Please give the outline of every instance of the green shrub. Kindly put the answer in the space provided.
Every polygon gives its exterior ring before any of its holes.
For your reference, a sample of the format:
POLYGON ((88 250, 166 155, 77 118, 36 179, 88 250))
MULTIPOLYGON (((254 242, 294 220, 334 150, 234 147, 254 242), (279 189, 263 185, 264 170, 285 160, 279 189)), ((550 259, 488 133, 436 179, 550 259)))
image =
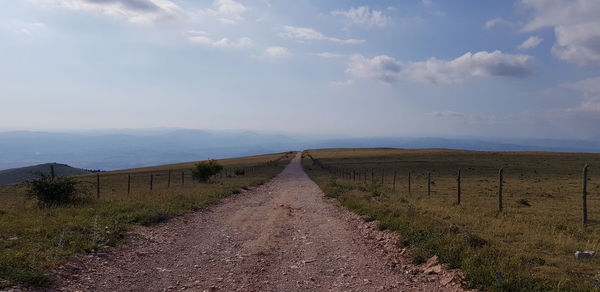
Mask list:
POLYGON ((203 162, 196 164, 192 170, 192 174, 193 178, 201 182, 207 182, 210 178, 210 177, 219 173, 223 170, 223 166, 219 164, 214 160, 210 160, 207 162, 203 162))
POLYGON ((235 169, 234 172, 235 175, 245 175, 245 170, 243 169, 235 169))
POLYGON ((78 201, 77 194, 80 190, 78 188, 79 182, 76 181, 70 178, 53 178, 46 176, 42 176, 41 178, 28 182, 28 187, 27 194, 32 197, 37 198, 39 207, 54 207, 78 201))

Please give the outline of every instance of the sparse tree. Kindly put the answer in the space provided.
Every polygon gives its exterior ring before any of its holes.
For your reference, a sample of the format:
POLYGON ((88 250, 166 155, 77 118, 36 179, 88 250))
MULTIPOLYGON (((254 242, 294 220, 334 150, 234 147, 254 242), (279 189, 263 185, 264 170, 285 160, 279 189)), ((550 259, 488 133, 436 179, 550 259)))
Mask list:
POLYGON ((32 197, 37 198, 39 207, 54 207, 70 203, 77 201, 76 195, 79 191, 78 188, 79 182, 76 181, 70 178, 53 178, 42 174, 42 177, 28 182, 28 187, 27 194, 32 197))
POLYGON ((210 177, 219 173, 223 170, 223 166, 219 164, 214 160, 210 160, 207 162, 201 162, 195 165, 195 166, 192 170, 192 177, 197 180, 201 182, 207 182, 210 178, 210 177))

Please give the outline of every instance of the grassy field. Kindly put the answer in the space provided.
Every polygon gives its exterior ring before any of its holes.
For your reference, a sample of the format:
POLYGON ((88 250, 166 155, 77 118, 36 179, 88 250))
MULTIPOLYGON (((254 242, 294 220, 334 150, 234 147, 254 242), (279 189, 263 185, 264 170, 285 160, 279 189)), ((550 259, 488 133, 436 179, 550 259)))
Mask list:
POLYGON ((578 250, 600 250, 600 174, 597 170, 600 165, 600 154, 543 153, 539 152, 485 152, 442 150, 358 149, 328 149, 305 151, 303 162, 308 173, 328 196, 336 197, 344 206, 371 219, 380 220, 380 228, 395 230, 402 235, 402 245, 411 246, 413 260, 419 263, 436 254, 451 268, 460 268, 465 272, 465 286, 498 291, 598 291, 600 287, 600 259, 575 260, 574 252, 578 250), (581 211, 582 168, 584 164, 590 164, 588 199, 590 224, 583 226, 581 211), (498 212, 498 170, 504 167, 504 212, 498 212), (462 173, 462 203, 456 204, 457 183, 456 176, 460 168, 462 173), (427 195, 427 175, 431 172, 431 195, 427 195), (411 193, 408 192, 408 175, 411 171, 411 193), (335 169, 346 170, 347 175, 339 176, 335 169), (393 185, 394 171, 396 175, 395 189, 393 185), (321 164, 333 172, 324 170, 321 164))
POLYGON ((26 188, 24 184, 0 187, 0 288, 15 284, 31 286, 51 286, 54 280, 52 269, 70 256, 81 254, 95 250, 103 246, 115 244, 122 240, 125 232, 135 224, 149 225, 163 221, 169 218, 202 208, 232 194, 238 193, 245 188, 262 184, 280 172, 295 154, 285 153, 230 159, 218 160, 225 168, 224 172, 214 178, 212 183, 200 183, 192 181, 190 171, 195 163, 187 163, 138 169, 99 173, 100 183, 99 198, 97 192, 97 174, 76 177, 90 190, 85 196, 86 203, 55 208, 38 208, 35 200, 25 196, 26 188), (245 169, 245 175, 234 175, 234 169, 245 169), (128 194, 128 183, 130 177, 130 191, 128 194), (152 191, 149 187, 152 179, 152 191))

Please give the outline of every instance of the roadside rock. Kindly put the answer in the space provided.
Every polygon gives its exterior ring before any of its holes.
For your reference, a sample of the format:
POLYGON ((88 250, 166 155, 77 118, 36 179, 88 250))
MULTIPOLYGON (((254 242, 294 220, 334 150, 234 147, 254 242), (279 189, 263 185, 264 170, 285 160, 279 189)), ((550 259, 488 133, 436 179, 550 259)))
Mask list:
POLYGON ((438 264, 439 265, 436 265, 429 267, 424 270, 424 273, 429 275, 436 274, 441 274, 442 272, 442 266, 438 264))
POLYGON ((428 259, 426 263, 425 268, 429 268, 439 264, 439 259, 437 255, 428 259))
POLYGON ((592 258, 596 256, 596 252, 594 251, 576 251, 575 254, 575 258, 577 259, 581 259, 592 258))

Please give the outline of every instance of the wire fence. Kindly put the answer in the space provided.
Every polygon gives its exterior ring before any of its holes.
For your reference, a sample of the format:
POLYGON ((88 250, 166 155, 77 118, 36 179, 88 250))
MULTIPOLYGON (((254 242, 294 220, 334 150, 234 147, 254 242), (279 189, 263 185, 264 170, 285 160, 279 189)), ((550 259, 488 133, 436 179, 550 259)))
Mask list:
MULTIPOLYGON (((120 193, 129 195, 138 192, 146 192, 156 190, 161 190, 198 184, 199 182, 194 179, 191 168, 180 168, 140 171, 99 172, 94 174, 88 174, 71 177, 83 185, 99 199, 108 194, 120 193)), ((235 165, 225 167, 218 173, 209 179, 208 183, 217 183, 229 179, 258 176, 264 175, 266 171, 271 171, 276 167, 282 166, 284 159, 288 158, 288 152, 275 159, 253 164, 235 165)), ((53 164, 49 170, 52 177, 55 177, 53 164)))
MULTIPOLYGON (((409 195, 420 194, 431 197, 434 191, 433 190, 436 178, 433 171, 421 172, 416 173, 409 169, 365 167, 361 166, 356 166, 350 167, 324 163, 320 160, 313 157, 309 152, 305 155, 311 159, 312 164, 321 168, 336 177, 350 182, 373 185, 385 186, 390 188, 392 192, 402 191, 409 195)), ((585 225, 590 222, 588 201, 590 191, 589 182, 591 178, 589 174, 589 165, 587 164, 582 167, 579 189, 581 216, 581 222, 585 225)), ((495 189, 487 189, 491 192, 497 197, 496 206, 498 212, 502 212, 506 209, 505 202, 505 191, 507 184, 504 167, 496 170, 495 177, 484 180, 489 183, 495 182, 495 189)), ((454 194, 455 198, 451 204, 460 205, 463 203, 463 196, 465 185, 462 169, 457 169, 454 174, 444 173, 443 178, 454 177, 454 194)), ((437 173, 441 179, 441 174, 437 173)), ((541 182, 539 179, 535 182, 541 182)))

